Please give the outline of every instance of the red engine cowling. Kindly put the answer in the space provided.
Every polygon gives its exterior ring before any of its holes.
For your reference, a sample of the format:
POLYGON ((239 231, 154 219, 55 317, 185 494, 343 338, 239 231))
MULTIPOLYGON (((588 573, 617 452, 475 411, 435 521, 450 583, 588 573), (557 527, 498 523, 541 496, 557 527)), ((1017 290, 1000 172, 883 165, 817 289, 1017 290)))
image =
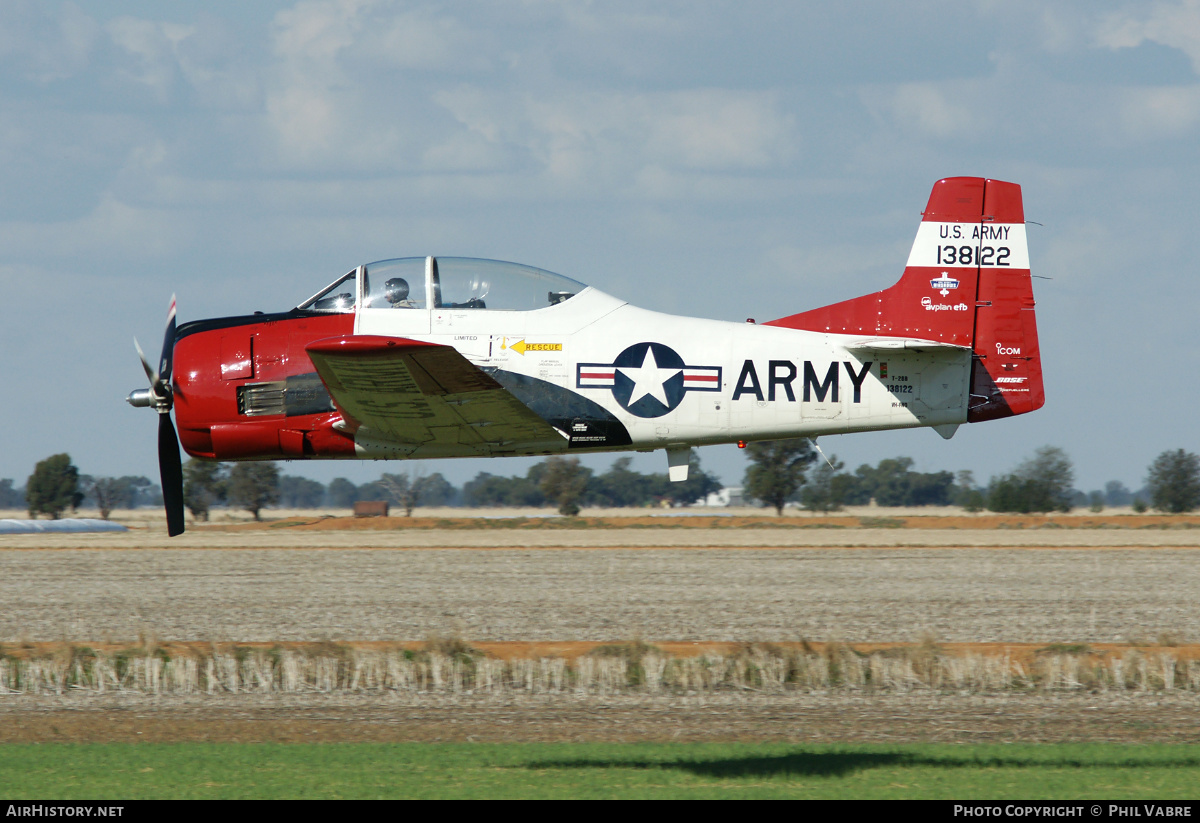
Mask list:
POLYGON ((190 456, 219 460, 324 457, 351 457, 355 454, 353 438, 333 428, 340 419, 304 348, 312 340, 353 333, 353 314, 310 314, 293 313, 201 320, 179 326, 174 352, 174 409, 180 442, 190 456))

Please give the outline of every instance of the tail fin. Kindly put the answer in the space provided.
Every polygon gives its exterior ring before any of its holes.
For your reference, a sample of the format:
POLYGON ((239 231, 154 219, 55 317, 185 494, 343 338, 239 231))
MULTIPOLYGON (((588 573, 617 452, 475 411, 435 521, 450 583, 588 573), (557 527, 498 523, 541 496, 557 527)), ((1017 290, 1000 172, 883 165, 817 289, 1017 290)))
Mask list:
POLYGON ((977 422, 1034 411, 1045 403, 1020 185, 981 178, 946 178, 935 183, 901 280, 886 290, 769 322, 768 325, 830 333, 928 340, 973 350, 968 422, 977 422))

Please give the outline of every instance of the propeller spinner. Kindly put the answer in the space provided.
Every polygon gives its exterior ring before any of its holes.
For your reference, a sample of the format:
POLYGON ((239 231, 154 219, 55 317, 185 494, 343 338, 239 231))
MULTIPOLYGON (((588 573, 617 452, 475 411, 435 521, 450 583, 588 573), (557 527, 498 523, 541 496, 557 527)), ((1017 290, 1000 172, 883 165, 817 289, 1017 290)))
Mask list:
POLYGON ((176 299, 173 294, 170 303, 162 350, 156 369, 151 367, 136 339, 134 344, 150 384, 148 389, 135 390, 128 395, 127 401, 132 407, 153 407, 159 416, 158 447, 160 475, 169 535, 174 536, 185 532, 182 466, 178 439, 170 414, 173 403, 171 380, 176 332, 176 299))

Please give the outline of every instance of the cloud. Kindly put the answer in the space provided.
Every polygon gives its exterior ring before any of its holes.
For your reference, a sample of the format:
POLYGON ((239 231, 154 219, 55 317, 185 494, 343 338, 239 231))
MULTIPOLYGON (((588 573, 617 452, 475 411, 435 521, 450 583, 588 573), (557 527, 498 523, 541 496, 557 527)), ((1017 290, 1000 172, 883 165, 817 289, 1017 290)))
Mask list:
POLYGON ((429 7, 360 0, 308 0, 278 13, 271 26, 271 55, 265 100, 267 134, 276 154, 271 160, 293 171, 371 170, 410 173, 535 173, 542 182, 635 185, 639 170, 653 167, 711 172, 755 171, 790 160, 798 140, 793 118, 783 110, 775 92, 704 87, 629 94, 612 88, 614 77, 598 72, 587 91, 560 75, 556 38, 591 31, 600 39, 616 30, 656 31, 665 25, 663 18, 638 14, 595 15, 554 6, 526 5, 500 16, 482 6, 470 15, 429 7), (519 30, 511 39, 497 33, 497 27, 519 30), (541 26, 542 36, 533 36, 526 25, 541 26))
MULTIPOLYGON (((862 93, 863 102, 869 109, 907 131, 939 139, 967 136, 978 131, 982 124, 969 105, 953 101, 954 92, 949 84, 921 83, 908 83, 893 87, 865 89, 862 93)), ((975 89, 973 93, 957 95, 969 99, 977 99, 980 90, 975 89)))
MULTIPOLYGON (((1094 45, 1113 50, 1133 49, 1149 42, 1178 50, 1187 56, 1195 73, 1200 74, 1200 0, 1183 0, 1177 3, 1155 2, 1147 12, 1126 10, 1106 15, 1095 26, 1094 45)), ((1200 85, 1144 85, 1115 90, 1116 104, 1123 133, 1136 139, 1172 139, 1188 135, 1200 120, 1200 85)))
POLYGON ((617 171, 626 182, 634 179, 640 170, 653 168, 713 172, 755 171, 787 163, 797 148, 798 137, 793 116, 784 111, 775 94, 767 92, 703 89, 651 93, 597 92, 575 95, 560 94, 537 97, 515 90, 499 96, 474 86, 435 93, 434 100, 454 116, 455 120, 481 140, 529 159, 549 178, 565 182, 596 182, 617 171))
POLYGON ((187 25, 125 16, 111 20, 103 27, 117 51, 116 76, 148 90, 156 102, 163 104, 173 102, 182 90, 194 93, 199 103, 208 107, 246 109, 257 105, 259 98, 259 70, 250 64, 244 50, 231 34, 228 25, 211 17, 202 17, 187 25))
MULTIPOLYGON (((905 241, 893 243, 815 244, 804 247, 789 245, 777 246, 766 251, 765 258, 777 271, 771 276, 787 276, 795 282, 821 283, 825 281, 849 281, 856 284, 868 277, 877 277, 882 270, 898 277, 903 268, 907 249, 905 241)), ((879 282, 879 288, 890 284, 879 282)))
POLYGON ((485 71, 493 66, 492 53, 497 47, 484 32, 470 29, 454 18, 422 9, 414 9, 392 14, 373 16, 355 43, 354 58, 398 68, 458 74, 485 71))
POLYGON ((177 254, 186 246, 189 232, 182 220, 161 210, 135 207, 106 194, 92 211, 78 219, 57 221, 9 221, 0 223, 0 240, 11 259, 75 258, 81 260, 116 257, 120 259, 135 260, 177 254))
POLYGON ((273 52, 293 71, 303 71, 314 75, 312 79, 321 80, 323 73, 336 69, 338 54, 353 43, 356 36, 362 29, 361 11, 374 5, 366 0, 320 0, 300 3, 277 14, 272 25, 273 52))
POLYGON ((149 88, 159 101, 166 101, 178 74, 178 61, 176 54, 180 42, 194 34, 195 27, 146 20, 129 17, 121 17, 109 22, 105 28, 114 43, 134 59, 132 67, 119 70, 121 75, 149 88))
POLYGON ((73 76, 87 67, 100 34, 100 25, 74 3, 65 3, 57 8, 50 8, 49 4, 16 2, 0 5, 0 58, 10 59, 15 74, 44 84, 73 76))
POLYGON ((266 98, 267 127, 284 163, 301 168, 409 169, 422 156, 413 136, 437 131, 437 124, 423 123, 428 104, 422 105, 430 79, 425 72, 442 70, 454 72, 485 65, 472 51, 473 36, 453 19, 421 10, 395 12, 395 5, 361 0, 324 0, 302 3, 278 13, 271 26, 272 55, 266 98))
POLYGON ((1126 90, 1119 95, 1119 107, 1122 126, 1126 134, 1136 138, 1173 138, 1183 136, 1193 130, 1200 118, 1200 86, 1144 88, 1126 90))
POLYGON ((1183 51, 1192 62, 1193 70, 1200 74, 1200 0, 1184 0, 1179 3, 1155 3, 1147 14, 1124 11, 1104 16, 1096 27, 1095 44, 1112 49, 1135 48, 1146 42, 1153 42, 1183 51))

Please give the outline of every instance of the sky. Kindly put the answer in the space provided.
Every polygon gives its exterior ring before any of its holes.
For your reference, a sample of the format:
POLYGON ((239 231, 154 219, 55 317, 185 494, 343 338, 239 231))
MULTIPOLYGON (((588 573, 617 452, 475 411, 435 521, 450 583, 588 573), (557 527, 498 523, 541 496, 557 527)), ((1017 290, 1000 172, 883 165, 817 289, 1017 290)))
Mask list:
MULTIPOLYGON (((361 262, 428 253, 513 260, 564 274, 651 310, 730 320, 767 320, 884 288, 899 278, 932 184, 946 175, 988 176, 1023 186, 1035 285, 1047 404, 1036 413, 961 429, 950 442, 927 430, 822 437, 821 446, 850 467, 906 454, 920 471, 971 469, 979 481, 1009 471, 1043 444, 1063 447, 1075 463, 1077 487, 1089 491, 1114 478, 1138 489, 1153 458, 1166 449, 1200 450, 1193 418, 1200 399, 1196 363, 1200 193, 1200 0, 1177 2, 600 2, 388 2, 381 0, 78 2, 7 0, 0 4, 0 281, 7 309, 0 327, 0 475, 22 485, 38 460, 65 450, 84 474, 157 476, 155 415, 123 401, 145 382, 131 339, 156 352, 170 295, 178 294, 180 320, 288 309, 361 262)), ((356 461, 285 464, 290 474, 364 482, 403 465, 356 461)), ((531 459, 427 461, 458 485, 478 473, 523 474, 531 459)), ((737 486, 746 464, 736 447, 701 448, 702 466, 737 486)), ((635 469, 665 471, 664 457, 638 454, 635 469)), ((584 459, 602 471, 615 455, 584 459)))

